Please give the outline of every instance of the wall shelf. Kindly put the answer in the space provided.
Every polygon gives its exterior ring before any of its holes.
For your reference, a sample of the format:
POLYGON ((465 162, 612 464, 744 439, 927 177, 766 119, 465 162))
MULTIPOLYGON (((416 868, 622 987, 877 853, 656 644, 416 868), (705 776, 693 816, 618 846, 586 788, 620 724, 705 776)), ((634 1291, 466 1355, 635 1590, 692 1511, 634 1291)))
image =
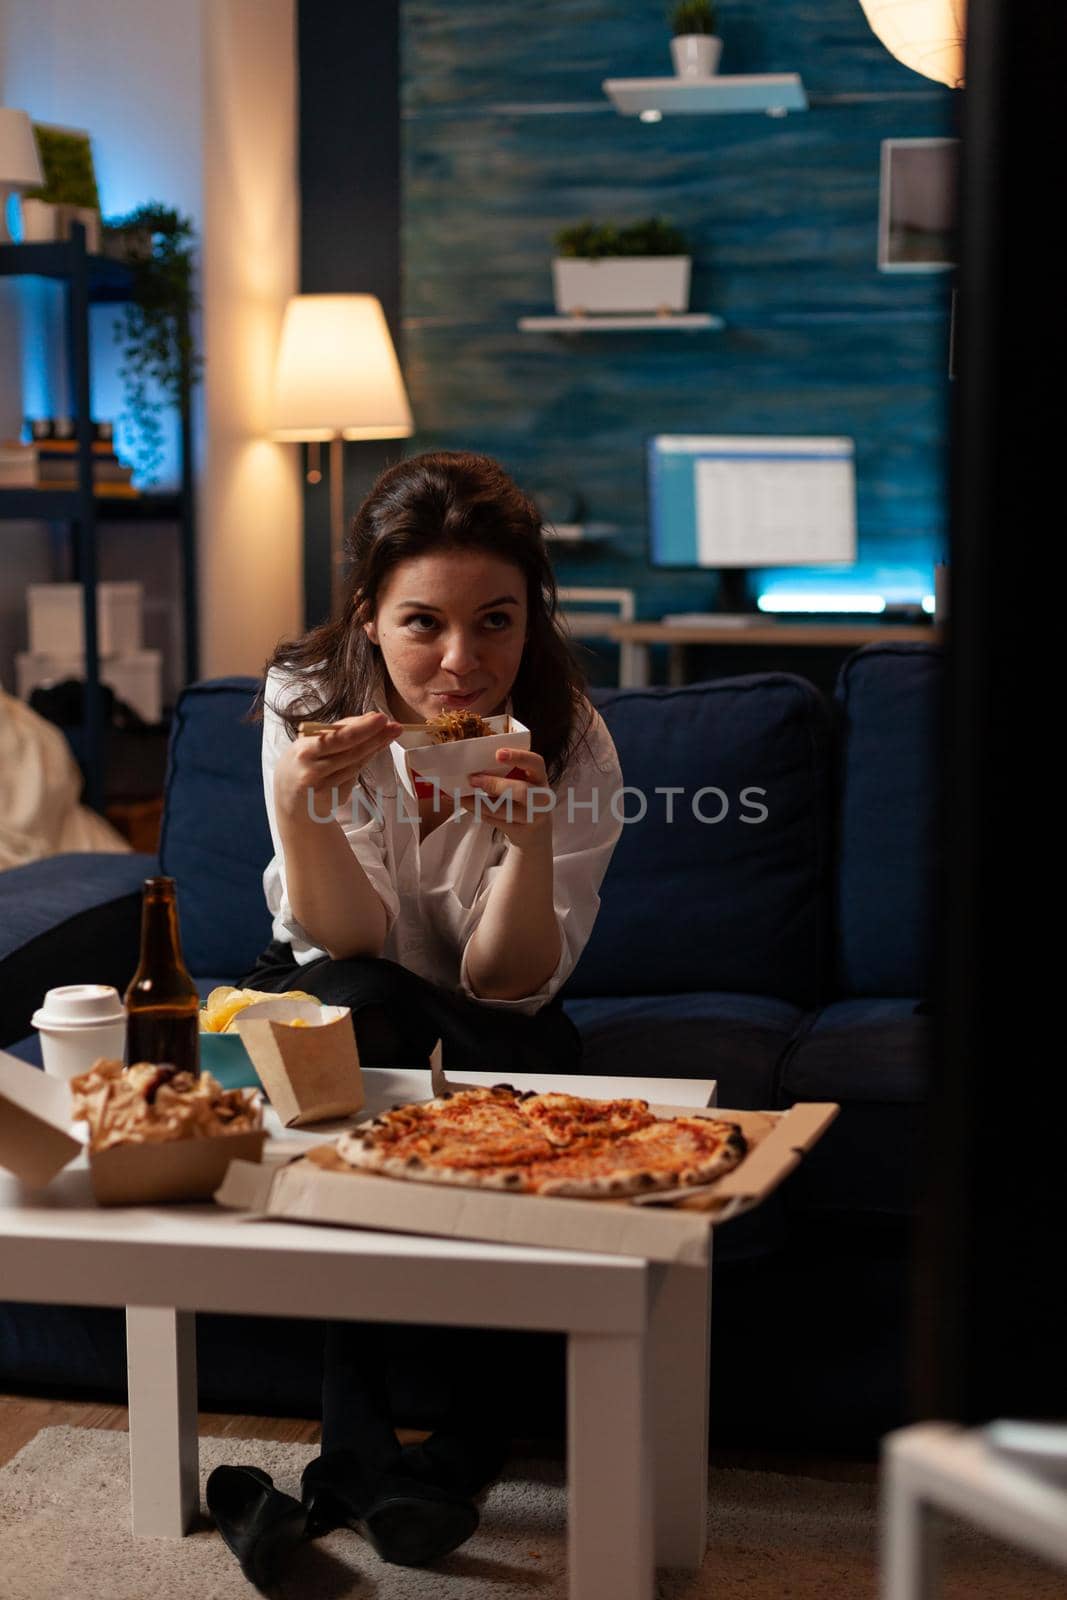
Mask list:
POLYGON ((785 116, 789 111, 806 111, 809 104, 799 73, 753 75, 717 75, 704 79, 687 79, 676 77, 617 79, 603 80, 602 89, 620 114, 655 122, 665 115, 761 112, 773 117, 785 116))
MULTIPOLYGON (((56 488, 0 487, 0 520, 65 520, 77 517, 80 505, 78 490, 56 488)), ((118 495, 96 494, 94 499, 97 522, 180 521, 182 514, 181 496, 177 493, 118 495)))
POLYGON ((572 314, 531 316, 520 318, 517 325, 521 332, 543 332, 573 334, 643 330, 657 331, 718 330, 725 326, 723 319, 707 312, 661 314, 653 313, 629 314, 605 314, 577 316, 572 314))

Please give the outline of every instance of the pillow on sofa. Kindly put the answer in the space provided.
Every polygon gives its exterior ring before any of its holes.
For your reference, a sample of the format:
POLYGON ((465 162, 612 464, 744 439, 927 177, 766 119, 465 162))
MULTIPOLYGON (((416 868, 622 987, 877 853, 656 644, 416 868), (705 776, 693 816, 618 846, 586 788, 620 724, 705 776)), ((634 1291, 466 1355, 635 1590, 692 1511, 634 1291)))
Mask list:
POLYGON ((817 1003, 826 953, 828 713, 815 687, 805 679, 784 673, 763 673, 673 689, 623 690, 600 694, 597 702, 617 746, 626 790, 624 815, 645 815, 625 825, 603 886, 601 910, 589 944, 566 991, 570 996, 722 991, 770 995, 803 1007, 817 1003), (654 792, 669 786, 683 791, 672 796, 673 819, 668 821, 668 796, 654 792))
POLYGON ((258 687, 256 679, 239 677, 206 681, 188 688, 178 700, 169 750, 163 830, 160 847, 161 871, 177 881, 183 953, 191 975, 225 972, 238 975, 250 969, 271 938, 271 921, 263 894, 262 875, 274 852, 262 796, 261 756, 262 725, 243 722, 258 687), (182 896, 183 881, 195 885, 195 894, 182 896))
POLYGON ((929 993, 932 979, 934 912, 937 872, 938 753, 942 658, 939 645, 890 643, 868 646, 852 655, 841 669, 836 690, 838 765, 836 879, 834 898, 837 932, 838 993, 845 996, 917 997, 929 993))

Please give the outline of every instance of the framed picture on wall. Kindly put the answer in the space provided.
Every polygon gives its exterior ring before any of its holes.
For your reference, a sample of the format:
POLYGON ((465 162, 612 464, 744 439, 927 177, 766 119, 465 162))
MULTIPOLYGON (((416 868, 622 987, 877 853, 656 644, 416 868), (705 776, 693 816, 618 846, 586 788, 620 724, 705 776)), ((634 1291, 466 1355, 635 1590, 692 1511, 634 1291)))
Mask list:
POLYGON ((887 272, 934 272, 952 270, 957 260, 957 207, 959 140, 952 138, 913 138, 882 140, 878 248, 878 269, 887 272))

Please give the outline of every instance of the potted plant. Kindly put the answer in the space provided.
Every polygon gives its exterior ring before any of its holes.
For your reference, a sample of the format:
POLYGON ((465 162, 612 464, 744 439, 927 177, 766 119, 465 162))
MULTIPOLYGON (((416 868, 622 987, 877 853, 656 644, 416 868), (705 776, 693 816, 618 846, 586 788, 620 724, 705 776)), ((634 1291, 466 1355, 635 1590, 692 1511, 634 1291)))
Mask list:
POLYGON ((688 310, 691 258, 682 232, 656 217, 622 226, 588 221, 565 228, 556 235, 557 258, 552 262, 556 310, 562 314, 592 314, 656 312, 664 315, 688 310))
POLYGON ((678 76, 686 78, 705 78, 713 76, 717 71, 722 49, 722 39, 715 34, 716 15, 714 0, 679 0, 671 15, 674 36, 671 41, 671 51, 675 72, 678 76))
POLYGON ((125 390, 125 417, 134 432, 133 452, 139 476, 146 483, 155 482, 163 456, 163 412, 172 407, 179 407, 189 386, 199 380, 201 364, 192 336, 192 318, 198 306, 193 274, 195 235, 192 220, 157 202, 149 202, 126 215, 105 222, 103 252, 129 264, 133 280, 131 298, 123 304, 114 335, 122 348, 121 376, 125 390))
POLYGON ((44 124, 34 123, 34 132, 45 180, 43 186, 26 190, 21 199, 22 238, 24 242, 45 242, 67 237, 72 221, 85 224, 87 249, 94 253, 99 247, 101 225, 98 196, 89 135, 82 131, 44 124))

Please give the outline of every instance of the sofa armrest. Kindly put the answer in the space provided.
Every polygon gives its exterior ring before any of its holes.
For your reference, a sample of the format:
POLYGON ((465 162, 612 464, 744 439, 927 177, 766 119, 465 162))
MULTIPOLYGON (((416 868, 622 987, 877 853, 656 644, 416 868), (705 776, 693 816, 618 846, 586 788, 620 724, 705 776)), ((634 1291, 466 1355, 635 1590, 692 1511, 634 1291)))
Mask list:
POLYGON ((157 858, 147 853, 65 853, 0 872, 0 1047, 17 1041, 31 1032, 31 1017, 49 987, 91 981, 115 986, 122 994, 137 966, 139 947, 143 879, 158 872, 157 858))

